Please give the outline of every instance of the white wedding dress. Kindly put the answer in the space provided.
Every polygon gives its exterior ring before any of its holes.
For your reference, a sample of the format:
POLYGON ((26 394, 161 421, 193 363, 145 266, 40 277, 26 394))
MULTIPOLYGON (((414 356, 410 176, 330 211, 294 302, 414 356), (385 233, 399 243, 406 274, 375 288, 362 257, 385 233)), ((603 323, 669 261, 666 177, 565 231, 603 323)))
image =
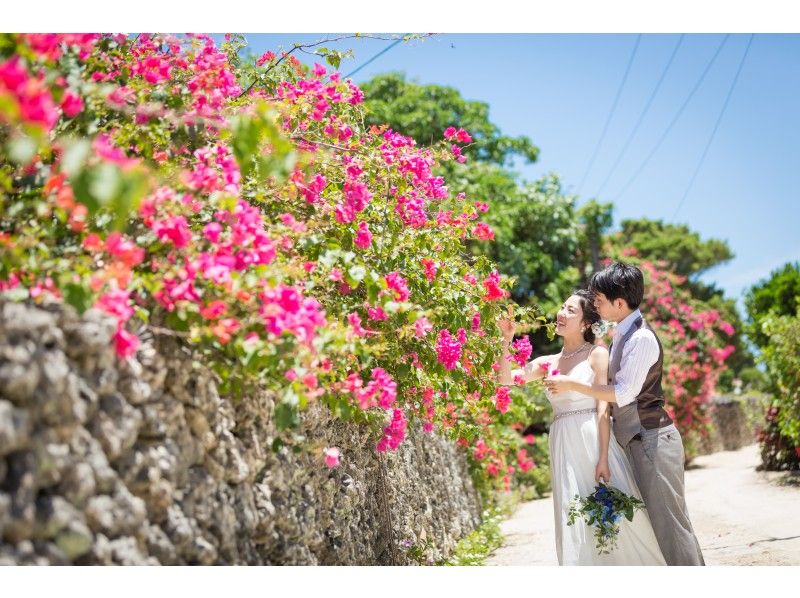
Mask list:
MULTIPOLYGON (((599 455, 599 443, 595 399, 580 393, 572 391, 555 395, 546 392, 554 411, 554 420, 550 427, 549 442, 555 524, 556 549, 559 565, 666 565, 665 561, 656 539, 646 510, 636 509, 632 523, 622 516, 617 544, 610 554, 597 554, 593 529, 580 518, 571 526, 567 526, 569 503, 575 495, 586 496, 592 493, 596 485, 594 477, 599 455)), ((608 457, 611 479, 609 484, 628 494, 641 498, 627 455, 615 439, 612 428, 610 435, 608 457)), ((594 379, 594 372, 587 360, 580 363, 567 375, 588 383, 594 379)))

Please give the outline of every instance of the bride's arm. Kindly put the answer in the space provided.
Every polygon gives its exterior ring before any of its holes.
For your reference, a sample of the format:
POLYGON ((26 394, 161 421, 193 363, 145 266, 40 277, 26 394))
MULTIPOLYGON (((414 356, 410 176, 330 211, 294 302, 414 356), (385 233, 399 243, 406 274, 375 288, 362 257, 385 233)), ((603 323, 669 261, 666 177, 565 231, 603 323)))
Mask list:
MULTIPOLYGON (((599 457, 595 473, 595 480, 599 481, 601 477, 606 483, 610 483, 610 471, 608 463, 608 453, 610 437, 610 407, 607 401, 598 401, 597 411, 598 417, 599 457)), ((609 355, 608 350, 604 347, 596 347, 589 356, 589 362, 595 374, 595 382, 604 386, 607 382, 609 355)))
POLYGON ((527 362, 524 368, 512 368, 511 364, 508 358, 509 354, 509 343, 504 340, 502 347, 503 350, 500 362, 500 369, 498 373, 498 382, 503 385, 510 385, 514 384, 514 378, 518 376, 522 377, 526 383, 539 379, 544 378, 544 372, 540 367, 542 363, 550 359, 552 356, 540 356, 531 361, 527 362))

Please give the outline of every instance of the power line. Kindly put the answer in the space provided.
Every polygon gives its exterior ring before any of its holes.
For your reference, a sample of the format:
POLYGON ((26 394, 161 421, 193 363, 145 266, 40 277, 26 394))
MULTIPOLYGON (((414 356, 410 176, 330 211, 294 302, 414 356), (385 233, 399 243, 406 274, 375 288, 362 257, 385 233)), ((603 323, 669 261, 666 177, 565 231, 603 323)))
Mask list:
POLYGON ((650 108, 681 45, 684 38, 685 34, 681 34, 664 68, 658 81, 650 95, 631 132, 614 162, 610 170, 594 197, 599 197, 608 182, 625 154, 631 142, 635 136, 643 120, 650 108))
POLYGON ((706 66, 704 70, 680 108, 664 132, 648 155, 633 175, 615 196, 617 199, 621 198, 635 180, 644 169, 657 151, 676 123, 692 98, 701 85, 713 65, 726 42, 730 34, 726 34, 706 66))
POLYGON ((746 47, 719 114, 716 122, 696 168, 684 193, 671 219, 674 220, 688 195, 700 170, 717 131, 735 87, 749 51, 754 35, 755 34, 751 34, 746 47))
POLYGON ((608 128, 616 109, 620 97, 636 54, 641 38, 642 34, 638 34, 624 74, 619 86, 614 100, 600 137, 596 145, 592 156, 578 188, 579 194, 598 154, 608 128))
POLYGON ((344 77, 345 79, 349 78, 381 56, 387 52, 400 43, 404 41, 405 36, 409 34, 404 34, 404 36, 395 41, 377 53, 361 65, 348 74, 344 77))

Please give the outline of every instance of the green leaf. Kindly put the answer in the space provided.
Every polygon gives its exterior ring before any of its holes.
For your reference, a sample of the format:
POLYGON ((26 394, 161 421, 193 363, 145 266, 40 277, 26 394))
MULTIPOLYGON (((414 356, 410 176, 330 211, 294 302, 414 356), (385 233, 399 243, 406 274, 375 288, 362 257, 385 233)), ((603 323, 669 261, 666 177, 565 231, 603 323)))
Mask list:
POLYGON ((295 406, 284 403, 279 403, 275 409, 275 421, 279 430, 285 430, 296 427, 299 423, 298 415, 295 406))
POLYGON ((70 282, 62 286, 62 289, 64 296, 66 302, 71 305, 77 310, 79 314, 83 314, 91 305, 92 294, 91 290, 78 283, 70 282))

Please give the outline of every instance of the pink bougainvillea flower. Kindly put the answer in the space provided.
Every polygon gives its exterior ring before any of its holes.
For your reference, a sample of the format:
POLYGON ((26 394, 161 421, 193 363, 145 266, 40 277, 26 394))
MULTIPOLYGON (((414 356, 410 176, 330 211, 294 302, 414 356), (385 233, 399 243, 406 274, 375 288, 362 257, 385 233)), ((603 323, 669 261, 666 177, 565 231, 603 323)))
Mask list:
POLYGON ((397 271, 392 271, 384 277, 389 289, 395 291, 395 300, 403 302, 409 300, 410 294, 406 281, 397 271))
POLYGON ((72 118, 76 116, 83 110, 84 106, 81 96, 70 90, 67 90, 64 95, 61 102, 61 108, 67 117, 72 118))
POLYGON ((486 301, 493 301, 505 298, 511 293, 499 287, 499 273, 495 271, 485 279, 482 282, 486 292, 482 298, 486 301))
POLYGON ((258 58, 256 63, 259 67, 264 65, 266 63, 271 62, 275 58, 275 54, 271 51, 267 51, 258 58))
POLYGON ((372 234, 370 233, 367 222, 361 221, 358 226, 358 230, 354 239, 354 244, 358 247, 362 249, 366 249, 370 247, 372 240, 372 234))
POLYGON ((451 336, 450 332, 446 329, 442 329, 439 334, 437 341, 436 348, 438 361, 448 370, 454 369, 461 358, 462 346, 458 339, 451 336))
POLYGON ((532 351, 532 347, 527 336, 525 336, 513 342, 512 347, 513 351, 512 355, 509 355, 509 361, 515 361, 520 367, 524 367, 531 355, 532 351))
POLYGON ((340 464, 341 453, 339 447, 328 447, 323 450, 325 465, 329 468, 334 468, 339 466, 340 464))
POLYGON ((495 236, 493 231, 490 226, 484 223, 479 223, 472 229, 472 235, 476 238, 482 240, 492 240, 495 236))
POLYGON ((415 335, 420 338, 426 336, 433 328, 433 326, 428 319, 424 315, 415 321, 415 335))
POLYGON ((161 221, 155 221, 151 227, 157 236, 162 241, 169 241, 178 248, 185 247, 191 240, 192 236, 187 223, 186 217, 178 215, 179 216, 173 216, 161 221))
POLYGON ((425 269, 425 275, 428 281, 433 281, 437 274, 438 266, 434 261, 426 258, 419 260, 425 269))
POLYGON ((127 331, 124 327, 120 325, 117 330, 113 338, 117 355, 122 359, 126 359, 135 355, 140 343, 139 338, 135 335, 127 331))
POLYGON ((384 430, 384 435, 378 443, 375 449, 379 452, 385 452, 389 449, 396 450, 405 438, 405 432, 407 424, 403 411, 399 409, 394 409, 391 422, 384 430))
POLYGON ((463 129, 459 129, 456 134, 456 138, 458 142, 463 143, 471 143, 472 139, 468 132, 463 129))
POLYGON ((502 413, 507 413, 511 400, 509 391, 509 387, 505 386, 500 386, 496 388, 495 401, 495 405, 496 409, 502 413))

